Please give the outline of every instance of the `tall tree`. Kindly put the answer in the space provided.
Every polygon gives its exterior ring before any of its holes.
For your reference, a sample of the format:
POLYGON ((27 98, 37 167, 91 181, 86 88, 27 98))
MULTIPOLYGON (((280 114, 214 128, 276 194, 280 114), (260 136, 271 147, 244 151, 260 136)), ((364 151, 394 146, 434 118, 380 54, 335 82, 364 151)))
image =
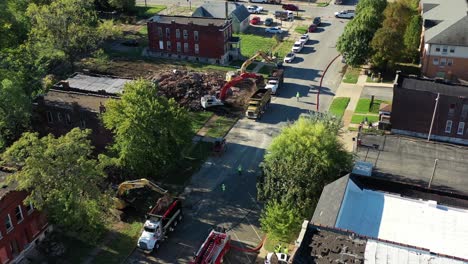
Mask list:
POLYGON ((8 79, 5 79, 0 82, 0 152, 11 143, 18 138, 24 130, 29 126, 31 111, 31 103, 30 99, 22 89, 16 86, 16 83, 8 79))
POLYGON ((99 42, 113 34, 112 26, 111 22, 99 23, 94 7, 93 0, 57 0, 48 5, 40 5, 32 4, 28 6, 27 14, 31 20, 30 42, 35 45, 37 50, 41 50, 53 57, 63 59, 67 61, 73 69, 74 62, 81 56, 87 52, 95 48, 99 42))
POLYGON ((7 180, 17 183, 17 189, 30 191, 27 201, 32 203, 34 207, 47 212, 50 221, 58 226, 75 233, 78 237, 88 240, 96 239, 105 222, 105 213, 110 205, 108 196, 102 193, 99 188, 104 178, 104 174, 97 161, 91 158, 92 150, 90 142, 87 138, 90 134, 90 130, 82 130, 75 128, 62 137, 55 138, 51 135, 39 139, 38 133, 24 133, 22 137, 6 150, 3 156, 4 161, 21 169, 12 175, 7 180))
POLYGON ((159 176, 176 164, 181 157, 181 150, 191 142, 191 132, 187 111, 177 105, 175 101, 158 95, 156 86, 151 82, 142 79, 126 84, 120 100, 110 100, 106 105, 106 111, 103 115, 103 120, 106 127, 114 132, 114 138, 115 142, 112 148, 117 154, 120 165, 137 173, 141 176, 159 176))
POLYGON ((296 207, 290 204, 283 202, 279 202, 273 201, 267 204, 260 218, 260 221, 262 229, 274 238, 284 241, 291 241, 293 236, 300 228, 301 220, 302 220, 296 207))
POLYGON ((329 116, 312 116, 308 118, 301 118, 293 124, 286 127, 281 132, 273 141, 267 151, 262 166, 264 174, 258 185, 258 194, 259 198, 268 202, 279 202, 296 206, 301 217, 310 218, 323 188, 328 183, 340 177, 341 173, 350 169, 353 157, 344 148, 338 137, 341 126, 341 121, 329 116))
POLYGON ((415 63, 418 61, 419 55, 419 51, 421 39, 422 23, 422 18, 418 13, 412 16, 409 24, 406 29, 403 37, 406 50, 406 57, 410 62, 415 63))

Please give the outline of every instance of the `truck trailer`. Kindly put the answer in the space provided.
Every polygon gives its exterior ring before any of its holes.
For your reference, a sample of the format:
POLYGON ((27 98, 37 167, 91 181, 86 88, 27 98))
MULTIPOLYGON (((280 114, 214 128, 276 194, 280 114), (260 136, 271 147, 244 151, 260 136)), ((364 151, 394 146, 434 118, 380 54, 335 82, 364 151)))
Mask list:
POLYGON ((271 101, 271 89, 262 88, 264 89, 259 89, 250 97, 247 110, 246 111, 246 117, 252 119, 260 119, 265 111, 268 107, 271 101))

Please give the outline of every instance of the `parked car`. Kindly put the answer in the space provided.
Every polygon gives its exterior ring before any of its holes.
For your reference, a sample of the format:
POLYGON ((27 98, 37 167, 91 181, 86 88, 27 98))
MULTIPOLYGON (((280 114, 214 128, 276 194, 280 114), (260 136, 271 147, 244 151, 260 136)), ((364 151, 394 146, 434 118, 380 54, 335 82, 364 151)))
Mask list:
POLYGON ((308 29, 308 32, 315 32, 316 28, 317 30, 317 25, 313 24, 311 24, 308 29))
POLYGON ((293 46, 292 48, 292 52, 297 53, 298 53, 302 50, 303 46, 303 43, 300 41, 296 41, 293 46))
POLYGON ((307 34, 303 34, 300 38, 299 40, 302 44, 303 42, 303 45, 307 43, 309 39, 309 35, 306 33, 307 34))
POLYGON ((268 80, 267 85, 264 87, 267 89, 271 89, 271 93, 276 95, 277 93, 278 95, 277 91, 279 86, 278 80, 268 80))
POLYGON ((294 13, 291 11, 288 10, 284 11, 275 11, 274 16, 275 14, 275 18, 283 20, 293 20, 294 18, 294 13))
POLYGON ((313 23, 311 23, 317 26, 320 26, 321 22, 321 18, 320 17, 316 17, 313 19, 313 23))
POLYGON ((292 53, 289 53, 285 56, 284 61, 286 63, 291 63, 295 58, 295 53, 291 52, 292 53))
POLYGON ((355 17, 355 11, 353 10, 344 10, 342 11, 336 12, 334 13, 335 17, 340 18, 351 19, 355 17))
POLYGON ((273 23, 273 19, 271 18, 266 18, 264 22, 265 26, 271 26, 273 23))
POLYGON ((297 5, 291 4, 283 4, 282 7, 284 10, 295 11, 299 11, 299 7, 297 5))
POLYGON ((250 21, 250 22, 252 25, 256 25, 261 23, 261 21, 260 17, 256 16, 254 16, 250 21))
POLYGON ((271 28, 266 28, 265 31, 267 33, 281 34, 284 31, 279 27, 269 27, 271 28))
POLYGON ((263 10, 265 9, 261 6, 254 5, 250 5, 250 7, 254 8, 261 12, 265 11, 263 10))
POLYGON ((269 1, 267 0, 249 0, 249 2, 256 3, 266 3, 269 1))
POLYGON ((334 4, 335 2, 335 5, 339 5, 343 4, 343 0, 335 0, 334 4))
POLYGON ((247 9, 249 13, 254 14, 259 14, 263 11, 258 7, 254 6, 248 6, 247 9))

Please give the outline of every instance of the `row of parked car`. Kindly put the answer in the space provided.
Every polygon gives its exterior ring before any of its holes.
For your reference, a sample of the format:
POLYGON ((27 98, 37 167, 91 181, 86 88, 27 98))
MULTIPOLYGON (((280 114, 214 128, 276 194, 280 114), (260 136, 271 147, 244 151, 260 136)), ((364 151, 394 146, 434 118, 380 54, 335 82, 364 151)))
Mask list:
POLYGON ((309 35, 306 33, 301 36, 299 40, 296 41, 293 45, 291 49, 292 52, 289 53, 285 56, 284 61, 286 63, 292 63, 296 56, 295 54, 301 52, 304 46, 308 41, 309 39, 309 35))

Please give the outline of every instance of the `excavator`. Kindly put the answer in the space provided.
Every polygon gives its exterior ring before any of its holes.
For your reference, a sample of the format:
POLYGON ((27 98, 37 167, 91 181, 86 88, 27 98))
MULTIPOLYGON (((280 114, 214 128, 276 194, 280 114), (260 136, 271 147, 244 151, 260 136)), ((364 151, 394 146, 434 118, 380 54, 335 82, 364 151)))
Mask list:
POLYGON ((121 183, 118 187, 116 196, 114 199, 115 205, 117 209, 122 210, 128 206, 128 202, 132 202, 131 201, 123 199, 124 194, 128 191, 134 189, 138 189, 142 188, 147 187, 161 194, 165 195, 169 192, 147 179, 143 178, 142 179, 126 181, 121 183))
POLYGON ((269 62, 275 63, 274 59, 270 57, 262 51, 257 51, 255 55, 245 61, 242 65, 238 72, 228 72, 226 76, 226 81, 227 81, 221 89, 219 96, 213 95, 206 95, 201 98, 201 104, 204 109, 215 106, 219 106, 224 105, 224 100, 226 99, 229 89, 245 79, 250 78, 257 78, 261 76, 254 73, 249 73, 246 71, 248 66, 257 58, 260 57, 269 62))

